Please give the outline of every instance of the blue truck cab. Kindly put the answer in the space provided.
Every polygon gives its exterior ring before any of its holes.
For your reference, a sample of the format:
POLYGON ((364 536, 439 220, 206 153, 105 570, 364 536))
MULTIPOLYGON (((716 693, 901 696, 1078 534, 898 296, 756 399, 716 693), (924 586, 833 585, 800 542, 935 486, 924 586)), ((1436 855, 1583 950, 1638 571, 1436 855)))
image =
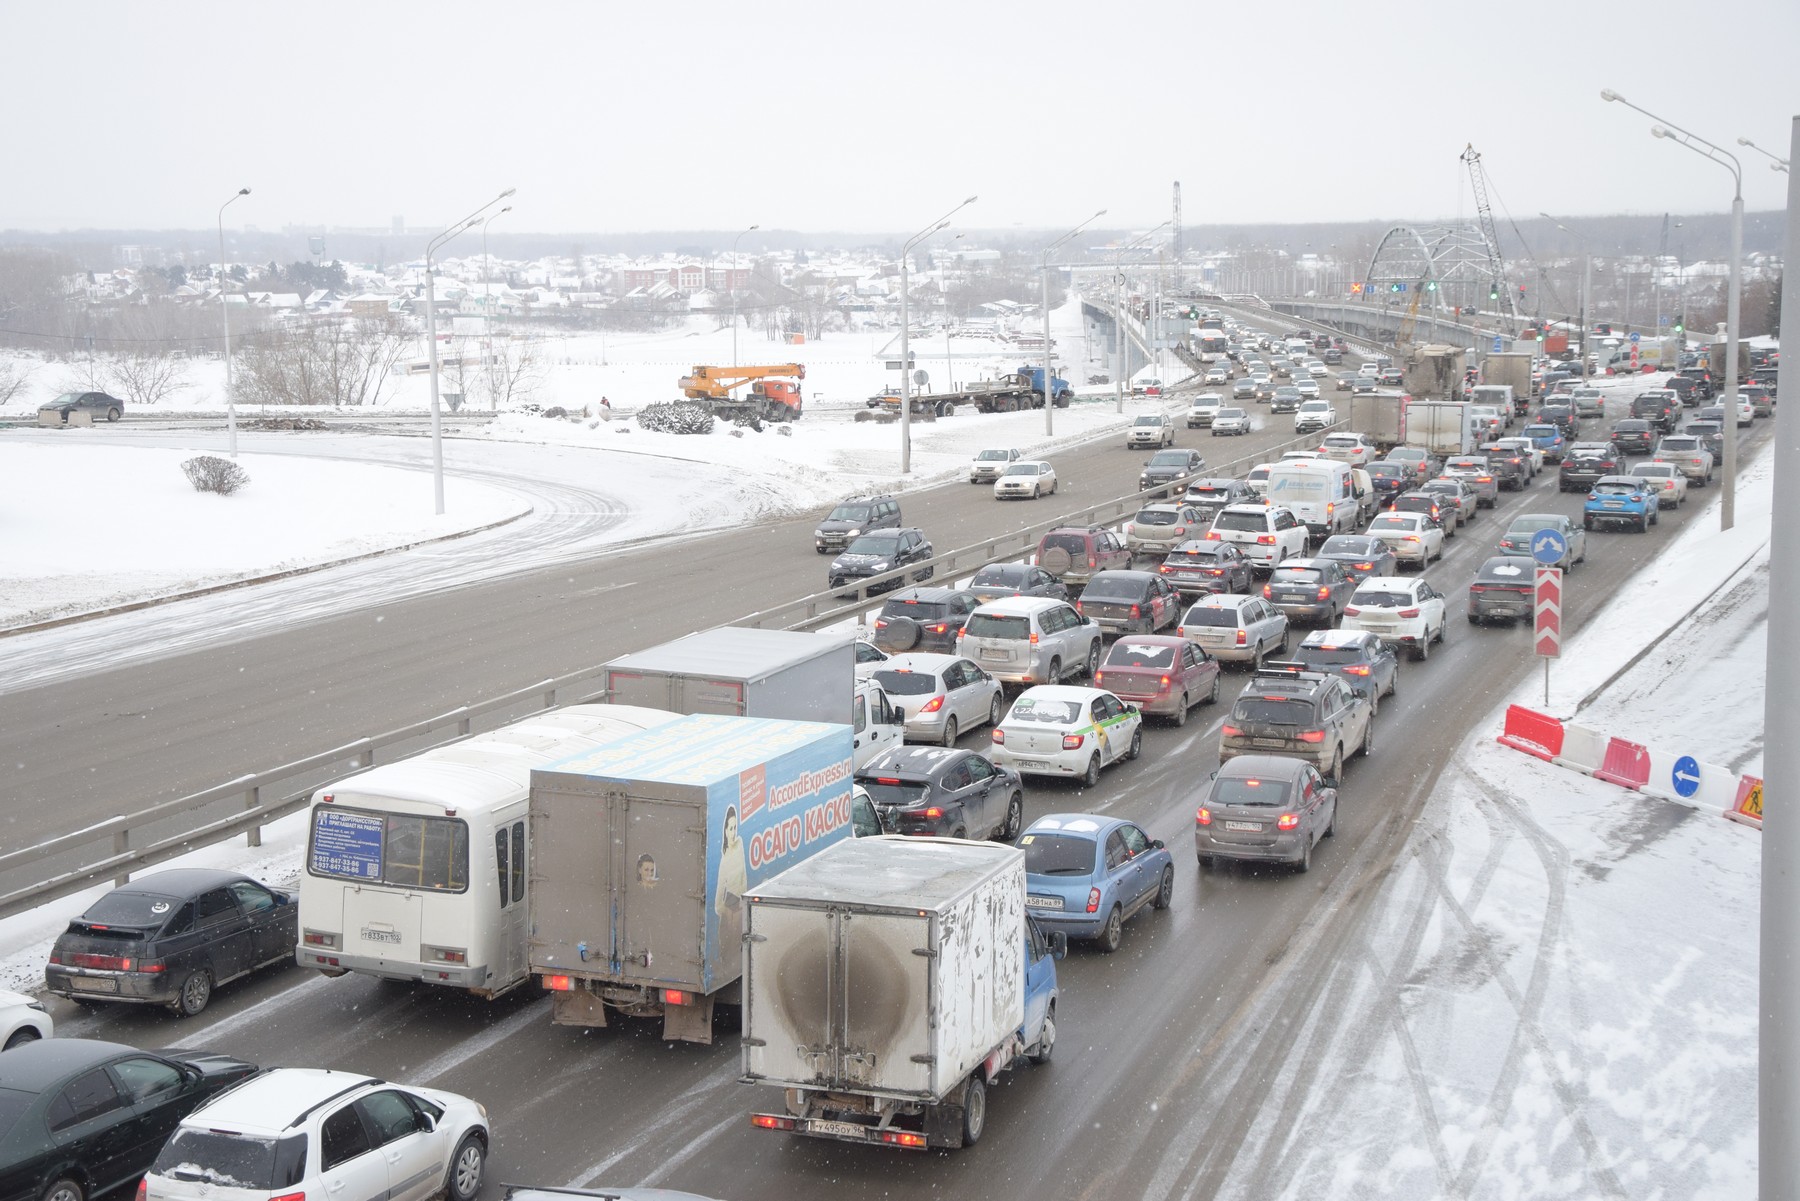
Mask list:
MULTIPOLYGON (((1045 390, 1043 385, 1044 371, 1042 367, 1022 366, 1017 374, 1028 378, 1032 389, 1037 395, 1036 407, 1042 407, 1045 390)), ((1052 375, 1052 397, 1056 407, 1067 408, 1074 394, 1069 384, 1063 378, 1052 375)))

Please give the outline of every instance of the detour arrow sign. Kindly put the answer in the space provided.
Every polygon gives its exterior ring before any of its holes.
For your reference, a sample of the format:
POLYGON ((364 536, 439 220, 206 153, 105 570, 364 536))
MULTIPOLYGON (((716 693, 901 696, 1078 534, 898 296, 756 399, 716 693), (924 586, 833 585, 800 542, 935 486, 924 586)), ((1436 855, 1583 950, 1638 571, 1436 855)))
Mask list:
POLYGON ((1538 566, 1535 577, 1535 648, 1537 655, 1547 658, 1560 658, 1562 601, 1562 569, 1554 567, 1538 566))

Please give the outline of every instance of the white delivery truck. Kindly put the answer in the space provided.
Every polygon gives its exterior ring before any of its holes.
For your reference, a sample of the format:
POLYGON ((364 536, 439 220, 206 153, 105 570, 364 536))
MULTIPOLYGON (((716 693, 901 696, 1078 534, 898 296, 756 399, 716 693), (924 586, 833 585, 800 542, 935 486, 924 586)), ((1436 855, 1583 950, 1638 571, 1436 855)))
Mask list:
POLYGON ((715 1003, 737 1004, 742 967, 743 895, 752 887, 853 833, 854 816, 851 732, 848 725, 695 714, 532 771, 530 813, 535 861, 530 912, 529 966, 552 994, 552 1020, 561 1025, 605 1026, 608 1008, 626 1016, 662 1016, 664 1038, 709 1043, 715 1003))
POLYGON ((1361 518, 1361 504, 1351 466, 1337 459, 1321 458, 1282 460, 1271 466, 1264 495, 1269 504, 1288 508, 1304 523, 1315 543, 1336 534, 1355 531, 1361 518))
POLYGON ((727 626, 703 631, 615 659, 603 667, 604 694, 612 703, 652 706, 683 714, 704 713, 850 724, 853 729, 853 753, 858 767, 903 741, 904 721, 877 683, 856 677, 854 641, 841 635, 727 626))
POLYGON ((1468 411, 1469 406, 1463 402, 1412 400, 1403 404, 1402 414, 1405 445, 1423 449, 1439 457, 1472 453, 1479 446, 1468 411))
POLYGON ((744 1081, 783 1089, 783 1111, 753 1114, 757 1127, 816 1137, 917 1149, 973 1145, 986 1127, 986 1087, 1022 1057, 1044 1064, 1053 1051, 1058 993, 1054 961, 1066 951, 1066 936, 1042 932, 1026 913, 1024 855, 1014 848, 985 842, 883 836, 840 843, 750 890, 747 897, 742 1055, 744 1081))
POLYGON ((308 845, 299 888, 299 964, 336 977, 348 972, 462 989, 487 998, 506 992, 528 979, 526 919, 532 880, 528 799, 532 769, 678 719, 675 713, 626 705, 577 705, 532 715, 505 727, 367 770, 316 790, 310 803, 308 845))

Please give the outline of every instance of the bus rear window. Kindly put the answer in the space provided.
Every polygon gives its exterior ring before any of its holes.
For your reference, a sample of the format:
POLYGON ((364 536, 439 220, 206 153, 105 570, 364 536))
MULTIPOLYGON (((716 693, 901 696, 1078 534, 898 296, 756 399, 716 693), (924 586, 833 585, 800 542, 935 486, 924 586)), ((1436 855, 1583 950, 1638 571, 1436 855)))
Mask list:
POLYGON ((460 819, 373 812, 323 804, 314 809, 307 870, 313 875, 431 891, 460 892, 468 889, 469 839, 468 825, 460 819))

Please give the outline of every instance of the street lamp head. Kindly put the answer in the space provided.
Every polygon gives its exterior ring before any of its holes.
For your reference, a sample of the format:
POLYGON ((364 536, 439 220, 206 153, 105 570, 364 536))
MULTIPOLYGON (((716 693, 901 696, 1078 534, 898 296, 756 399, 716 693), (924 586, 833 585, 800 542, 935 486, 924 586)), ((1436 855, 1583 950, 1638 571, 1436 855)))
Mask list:
POLYGON ((966 199, 962 204, 966 205, 974 203, 978 199, 978 195, 972 195, 966 199))
POLYGON ((501 214, 511 211, 513 206, 508 205, 508 206, 503 207, 500 211, 501 214))
POLYGON ((1602 100, 1608 102, 1618 101, 1623 99, 1621 95, 1612 89, 1602 89, 1600 95, 1602 100))
POLYGON ((516 187, 511 187, 502 192, 495 200, 502 200, 510 197, 516 193, 516 187))
POLYGON ((1652 137, 1660 139, 1667 138, 1672 136, 1670 131, 1662 125, 1653 125, 1650 131, 1652 137))
POLYGON ((755 231, 761 228, 759 224, 752 224, 745 232, 755 231))
POLYGON ((241 188, 237 194, 240 195, 246 195, 250 194, 251 189, 247 188, 241 188))

